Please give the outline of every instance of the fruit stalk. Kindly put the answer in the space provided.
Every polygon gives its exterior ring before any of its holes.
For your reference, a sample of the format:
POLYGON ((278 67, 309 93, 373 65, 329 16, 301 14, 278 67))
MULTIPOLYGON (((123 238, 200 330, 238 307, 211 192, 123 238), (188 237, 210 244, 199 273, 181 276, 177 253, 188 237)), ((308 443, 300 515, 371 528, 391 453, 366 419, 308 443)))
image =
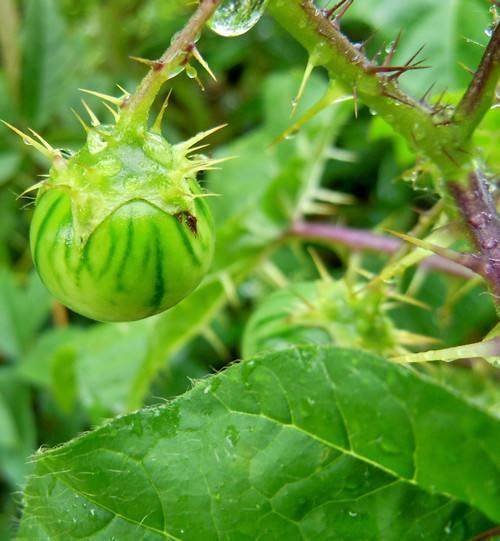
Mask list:
POLYGON ((222 0, 201 0, 197 9, 184 27, 176 36, 167 50, 157 60, 148 62, 150 69, 148 73, 141 82, 135 92, 122 106, 122 113, 120 119, 121 126, 125 128, 130 126, 145 125, 147 121, 149 110, 163 83, 173 75, 179 67, 186 64, 197 37, 206 22, 212 15, 222 0))

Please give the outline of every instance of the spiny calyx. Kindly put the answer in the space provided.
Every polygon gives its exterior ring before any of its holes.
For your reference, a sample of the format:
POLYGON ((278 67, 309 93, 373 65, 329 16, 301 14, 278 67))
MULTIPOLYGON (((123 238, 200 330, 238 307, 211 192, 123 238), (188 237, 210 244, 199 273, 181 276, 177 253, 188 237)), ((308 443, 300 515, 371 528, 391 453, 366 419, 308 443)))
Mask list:
POLYGON ((172 216, 185 216, 188 223, 194 224, 194 199, 208 195, 202 193, 196 182, 196 176, 199 171, 209 169, 220 162, 192 152, 200 148, 196 146, 198 142, 220 128, 216 128, 199 134, 183 143, 171 145, 159 134, 152 131, 122 132, 117 125, 100 125, 87 129, 87 143, 75 154, 66 160, 59 155, 50 171, 48 178, 36 185, 40 196, 49 189, 57 188, 66 191, 71 200, 75 238, 84 246, 92 233, 107 217, 128 202, 136 200, 144 201, 172 216))

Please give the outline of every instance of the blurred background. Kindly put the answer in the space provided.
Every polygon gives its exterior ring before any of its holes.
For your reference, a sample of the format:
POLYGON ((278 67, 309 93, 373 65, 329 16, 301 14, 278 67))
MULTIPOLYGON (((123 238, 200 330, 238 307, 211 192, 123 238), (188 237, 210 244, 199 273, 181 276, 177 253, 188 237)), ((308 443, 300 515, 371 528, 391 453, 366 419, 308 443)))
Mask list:
MULTIPOLYGON (((239 157, 201 180, 221 197, 210 199, 218 228, 218 250, 213 272, 195 296, 165 315, 132 324, 101 324, 78 317, 53 301, 34 273, 27 237, 34 200, 17 196, 47 172, 48 162, 4 127, 0 127, 0 539, 11 539, 20 507, 19 492, 30 469, 28 457, 41 446, 54 446, 111 417, 148 403, 161 402, 189 388, 191 381, 221 368, 241 355, 241 339, 247 318, 259 300, 288 280, 315 278, 317 273, 302 241, 280 242, 295 217, 378 230, 383 226, 407 232, 421 213, 438 201, 424 181, 414 189, 410 170, 416 158, 384 122, 364 107, 354 120, 352 101, 323 110, 294 137, 270 146, 290 125, 291 103, 298 89, 307 60, 304 50, 266 15, 255 28, 239 38, 224 38, 207 30, 198 46, 218 78, 216 83, 198 69, 204 92, 194 79, 181 74, 164 87, 173 91, 163 133, 170 141, 179 141, 218 124, 230 124, 211 139, 213 154, 239 157), (310 188, 319 186, 349 195, 355 203, 348 205, 317 201, 310 188)), ((0 0, 0 117, 22 129, 33 128, 57 148, 76 151, 84 141, 84 133, 70 108, 84 115, 79 87, 119 95, 116 83, 131 92, 146 70, 128 57, 157 58, 194 7, 185 0, 0 0)), ((357 44, 373 36, 366 48, 371 55, 387 50, 401 28, 404 32, 395 62, 406 61, 422 44, 428 70, 403 76, 402 84, 413 96, 420 96, 434 82, 433 97, 446 90, 451 104, 471 79, 465 67, 475 68, 487 41, 493 3, 486 0, 357 0, 343 21, 343 31, 357 44)), ((480 340, 495 324, 494 308, 480 281, 412 269, 403 276, 403 283, 413 283, 413 293, 430 305, 430 310, 409 306, 395 308, 391 314, 400 327, 440 339, 440 348, 480 340)), ((443 367, 441 376, 492 407, 498 406, 482 365, 463 367, 451 375, 443 367)), ((498 165, 498 109, 487 116, 476 136, 485 162, 498 165)), ((341 275, 351 254, 344 247, 317 246, 332 275, 341 275)), ((306 89, 297 116, 322 97, 327 87, 326 73, 316 70, 306 89)), ((365 254, 361 266, 376 273, 387 258, 376 254, 365 254)), ((94 97, 85 98, 103 122, 111 122, 110 113, 94 97)))

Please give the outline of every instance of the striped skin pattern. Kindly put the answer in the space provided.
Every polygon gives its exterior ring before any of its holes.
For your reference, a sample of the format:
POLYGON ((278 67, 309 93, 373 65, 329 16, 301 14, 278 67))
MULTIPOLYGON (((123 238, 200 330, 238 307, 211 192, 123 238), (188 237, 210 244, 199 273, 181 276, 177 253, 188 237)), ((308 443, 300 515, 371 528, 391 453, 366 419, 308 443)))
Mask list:
POLYGON ((247 358, 267 350, 280 350, 291 346, 311 343, 318 344, 332 343, 340 346, 361 349, 379 354, 386 354, 394 352, 397 345, 395 327, 376 296, 369 291, 364 294, 353 295, 343 280, 331 281, 323 281, 319 280, 292 284, 269 295, 253 313, 247 324, 243 338, 242 357, 247 358))
POLYGON ((64 189, 53 188, 46 191, 39 198, 32 222, 30 236, 33 259, 43 282, 56 298, 73 310, 90 318, 102 321, 129 321, 144 318, 161 312, 174 305, 195 289, 210 267, 214 248, 214 235, 212 219, 208 207, 203 198, 195 199, 194 216, 197 222, 197 232, 193 232, 184 215, 173 216, 141 199, 131 201, 118 208, 97 227, 83 246, 75 238, 70 197, 64 189))
POLYGON ((293 286, 284 288, 273 293, 264 299, 260 306, 253 313, 245 329, 243 337, 242 356, 248 358, 266 350, 276 350, 285 349, 293 345, 310 343, 323 344, 331 342, 331 338, 326 330, 316 327, 310 327, 294 321, 293 315, 304 309, 303 298, 310 300, 317 297, 317 286, 315 282, 297 284, 296 288, 297 294, 293 293, 293 286))

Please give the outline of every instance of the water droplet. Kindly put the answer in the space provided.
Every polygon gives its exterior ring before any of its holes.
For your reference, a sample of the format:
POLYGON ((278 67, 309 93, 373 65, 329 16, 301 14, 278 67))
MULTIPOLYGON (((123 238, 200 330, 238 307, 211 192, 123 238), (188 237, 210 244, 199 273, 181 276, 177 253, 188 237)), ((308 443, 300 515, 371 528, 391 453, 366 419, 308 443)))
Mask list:
POLYGON ((189 78, 194 79, 197 77, 197 70, 192 65, 188 64, 186 67, 186 73, 189 78))
POLYGON ((491 24, 485 28, 484 32, 487 37, 491 37, 495 28, 496 25, 493 23, 491 24))
POLYGON ((285 136, 286 141, 287 140, 291 140, 295 138, 298 133, 299 130, 297 129, 292 129, 294 130, 290 130, 285 136))
POLYGON ((227 37, 239 36, 250 30, 259 21, 263 14, 267 0, 224 0, 207 24, 212 30, 220 35, 227 37))

